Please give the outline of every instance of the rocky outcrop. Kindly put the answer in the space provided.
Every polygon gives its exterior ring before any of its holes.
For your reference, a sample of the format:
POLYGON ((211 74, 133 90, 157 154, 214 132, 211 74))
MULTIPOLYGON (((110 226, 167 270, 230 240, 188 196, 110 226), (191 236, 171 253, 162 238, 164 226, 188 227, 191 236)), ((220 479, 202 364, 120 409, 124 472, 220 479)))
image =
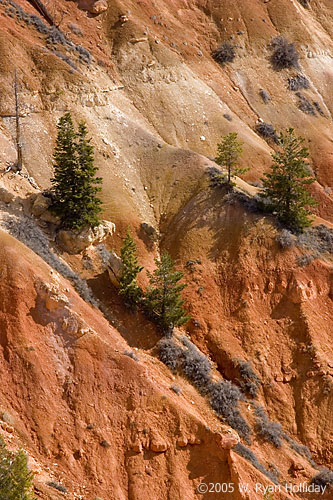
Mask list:
POLYGON ((121 258, 113 251, 110 252, 110 257, 108 263, 107 268, 110 280, 114 286, 119 287, 119 282, 121 278, 123 269, 121 258))
POLYGON ((74 254, 78 254, 82 252, 92 245, 96 245, 104 241, 107 237, 112 235, 115 230, 115 226, 112 222, 106 221, 102 221, 102 223, 94 228, 87 227, 80 230, 60 230, 57 234, 57 242, 67 253, 74 254))
POLYGON ((47 283, 44 283, 39 286, 40 296, 44 298, 45 302, 45 307, 50 311, 55 311, 56 309, 63 308, 69 304, 69 300, 65 294, 60 291, 56 285, 47 283))
POLYGON ((98 15, 104 12, 108 9, 108 5, 107 0, 78 0, 78 5, 80 9, 87 11, 92 14, 94 15, 98 15))

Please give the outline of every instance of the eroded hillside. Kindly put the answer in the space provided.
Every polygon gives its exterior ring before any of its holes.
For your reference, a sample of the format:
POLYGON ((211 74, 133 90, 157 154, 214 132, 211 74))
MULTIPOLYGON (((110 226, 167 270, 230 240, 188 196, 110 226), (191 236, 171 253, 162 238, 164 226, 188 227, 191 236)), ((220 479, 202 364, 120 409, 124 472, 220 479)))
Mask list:
MULTIPOLYGON (((317 472, 316 466, 332 466, 332 254, 315 233, 285 250, 275 239, 279 232, 272 218, 254 211, 243 199, 251 200, 259 189, 247 182, 257 181, 270 164, 274 143, 261 137, 255 128, 260 120, 280 130, 290 126, 306 139, 317 180, 312 190, 319 203, 315 223, 333 227, 332 27, 333 11, 330 0, 312 0, 305 9, 298 0, 190 1, 87 1, 46 4, 59 29, 51 26, 29 1, 0 0, 0 160, 2 169, 16 158, 13 80, 17 69, 25 176, 1 175, 0 234, 0 367, 3 384, 0 393, 1 433, 12 448, 23 446, 36 473, 36 497, 43 499, 63 498, 62 492, 47 485, 50 480, 67 488, 67 498, 130 500, 143 498, 164 499, 220 498, 262 500, 263 492, 254 490, 255 483, 308 483, 317 472), (102 256, 95 247, 78 256, 65 254, 55 243, 52 226, 32 216, 32 197, 49 186, 57 118, 70 109, 75 120, 86 120, 95 150, 96 163, 103 178, 103 218, 115 223, 116 231, 105 244, 118 253, 127 227, 132 226, 143 266, 152 270, 154 257, 166 248, 184 272, 188 286, 184 293, 192 318, 178 339, 185 333, 213 361, 213 378, 231 380, 240 386, 239 360, 249 362, 262 383, 257 396, 239 404, 251 428, 251 445, 242 441, 256 456, 262 471, 231 449, 240 441, 235 431, 217 417, 207 401, 181 374, 175 375, 159 361, 155 346, 160 336, 141 313, 128 313, 110 281, 102 256), (235 130, 245 145, 241 163, 250 170, 236 182, 240 196, 230 196, 210 186, 209 175, 221 135, 235 130), (278 34, 295 43, 300 56, 300 68, 276 71, 270 66, 268 42, 278 34), (264 407, 270 420, 280 423, 288 436, 279 448, 261 438, 255 426, 255 403, 264 407), (237 55, 233 63, 220 67, 210 55, 223 40, 234 43, 237 55), (199 493, 199 483, 235 483, 235 493, 199 493), (298 96, 287 81, 301 73, 310 83, 298 96), (154 242, 142 228, 142 222, 154 228, 158 237, 154 242), (241 483, 250 483, 250 492, 238 491, 241 483), (312 108, 298 108, 305 98, 312 108), (270 99, 265 103, 260 94, 263 89, 270 99), (179 395, 172 388, 172 384, 182 389, 179 395)), ((298 492, 293 498, 331 498, 328 490, 322 495, 298 492)), ((274 499, 290 498, 284 490, 274 493, 274 499)), ((148 281, 144 271, 140 279, 143 286, 148 281)))

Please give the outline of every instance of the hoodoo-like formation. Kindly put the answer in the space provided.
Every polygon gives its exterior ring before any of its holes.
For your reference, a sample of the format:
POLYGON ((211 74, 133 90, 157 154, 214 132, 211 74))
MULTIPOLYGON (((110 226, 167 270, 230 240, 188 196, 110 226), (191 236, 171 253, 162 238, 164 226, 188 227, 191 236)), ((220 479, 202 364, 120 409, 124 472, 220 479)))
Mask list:
POLYGON ((38 499, 80 498, 86 500, 191 500, 196 498, 238 500, 328 499, 332 497, 333 307, 333 6, 331 0, 176 0, 56 1, 0 0, 0 434, 9 450, 25 449, 34 477, 34 496, 38 499), (49 209, 53 201, 50 193, 57 120, 69 110, 75 123, 86 122, 103 186, 102 193, 104 226, 85 231, 86 238, 63 231, 49 209), (270 168, 278 134, 289 127, 306 140, 310 170, 317 180, 309 187, 315 200, 313 227, 301 234, 291 234, 257 203, 262 174, 270 168), (145 290, 156 259, 168 251, 188 286, 182 292, 191 320, 176 330, 161 356, 161 333, 140 307, 129 309, 117 291, 122 270, 119 253, 128 227, 136 243, 138 260, 145 269, 138 274, 138 284, 145 290), (214 181, 221 170, 214 160, 221 137, 235 131, 244 151, 237 165, 248 169, 232 190, 214 181), (231 45, 234 57, 217 57, 215 51, 231 45), (22 149, 23 169, 15 174, 18 145, 22 149), (271 55, 283 44, 290 48, 278 60, 271 55), (15 102, 15 72, 18 84, 15 102))

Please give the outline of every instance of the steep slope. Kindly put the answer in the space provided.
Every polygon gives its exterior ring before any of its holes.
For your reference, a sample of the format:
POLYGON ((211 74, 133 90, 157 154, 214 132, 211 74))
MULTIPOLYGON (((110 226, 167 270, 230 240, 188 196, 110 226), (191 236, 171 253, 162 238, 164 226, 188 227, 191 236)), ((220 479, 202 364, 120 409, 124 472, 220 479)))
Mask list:
POLYGON ((36 485, 39 498, 57 498, 45 484, 52 479, 66 487, 69 491, 90 498, 97 495, 114 498, 143 498, 154 487, 165 498, 175 492, 173 498, 183 498, 182 491, 194 499, 192 481, 185 470, 188 466, 193 477, 203 476, 216 469, 216 474, 230 475, 226 450, 237 441, 219 422, 187 384, 180 380, 185 395, 178 396, 170 390, 170 374, 148 354, 140 353, 140 360, 136 361, 123 354, 127 345, 116 330, 110 326, 100 313, 89 306, 73 291, 72 286, 29 250, 1 231, 1 373, 2 387, 0 405, 6 420, 13 424, 0 423, 12 443, 21 442, 34 458, 31 465, 38 470, 36 485), (209 458, 205 466, 198 469, 202 452, 209 458), (188 440, 191 444, 176 448, 176 442, 181 438, 188 440), (190 404, 190 397, 196 400, 195 407, 190 404), (172 484, 164 484, 168 477, 172 484))
MULTIPOLYGON (((13 80, 14 69, 18 74, 24 169, 42 190, 49 186, 57 118, 70 109, 76 121, 86 120, 96 152, 96 162, 103 177, 103 217, 116 223, 117 232, 106 244, 119 252, 125 230, 131 225, 138 244, 140 260, 149 270, 160 251, 167 248, 183 271, 189 285, 185 292, 192 319, 187 326, 187 334, 215 362, 214 376, 239 381, 238 360, 250 361, 262 382, 257 400, 294 440, 309 447, 317 464, 328 467, 332 462, 332 330, 332 255, 318 249, 318 242, 309 240, 309 249, 298 245, 284 251, 275 240, 278 231, 272 219, 249 210, 249 205, 210 187, 207 172, 216 165, 212 161, 221 135, 235 130, 245 145, 241 165, 251 167, 244 180, 256 182, 269 165, 274 143, 267 142, 255 132, 258 119, 274 125, 277 130, 291 126, 306 139, 317 180, 313 190, 319 202, 316 223, 333 227, 332 171, 332 25, 333 11, 329 0, 312 0, 307 10, 296 0, 246 0, 239 2, 197 0, 88 2, 58 2, 53 13, 62 31, 50 27, 27 0, 0 0, 0 160, 2 168, 16 159, 13 80), (279 33, 296 43, 300 56, 300 68, 275 72, 270 65, 268 43, 279 33), (300 111, 298 95, 288 88, 288 80, 300 73, 308 77, 310 87, 301 91, 315 111, 315 115, 300 111), (221 67, 211 58, 211 50, 227 39, 236 45, 237 57, 232 64, 221 67), (142 230, 142 222, 153 226, 160 238, 154 244, 142 230), (263 89, 271 96, 266 105, 258 93, 263 89)), ((207 402, 181 375, 175 377, 156 358, 157 331, 139 314, 126 312, 93 248, 83 256, 68 256, 55 246, 51 227, 36 221, 31 215, 31 195, 39 190, 21 176, 2 175, 1 185, 16 197, 9 203, 1 191, 0 224, 16 238, 2 232, 0 257, 1 373, 0 407, 12 423, 0 422, 6 439, 15 447, 21 444, 29 451, 32 467, 39 472, 36 483, 38 498, 60 498, 60 493, 45 484, 52 479, 64 484, 73 497, 131 498, 189 499, 201 497, 196 489, 200 482, 233 482, 238 486, 229 498, 263 499, 263 491, 255 492, 255 482, 269 484, 269 479, 229 448, 236 444, 235 432, 219 421, 207 402), (64 275, 83 287, 82 299, 60 273, 65 268, 64 275), (129 345, 138 351, 139 363, 123 353, 129 345), (238 492, 239 483, 250 483, 250 493, 238 492), (88 280, 92 293, 82 281, 73 280, 74 272, 88 280), (179 397, 169 388, 173 382, 183 389, 179 397), (34 253, 16 240, 21 239, 34 253), (40 254, 52 268, 35 255, 40 254)), ((256 430, 252 398, 241 407, 252 428, 252 449, 266 469, 280 471, 280 481, 307 482, 316 471, 285 439, 279 451, 261 438, 256 430)), ((252 198, 259 190, 238 178, 237 189, 252 198)), ((227 493, 205 493, 202 498, 228 498, 227 493)), ((295 498, 326 498, 303 493, 295 498)), ((274 496, 285 500, 286 491, 274 496)), ((144 272, 140 283, 148 281, 144 272)))

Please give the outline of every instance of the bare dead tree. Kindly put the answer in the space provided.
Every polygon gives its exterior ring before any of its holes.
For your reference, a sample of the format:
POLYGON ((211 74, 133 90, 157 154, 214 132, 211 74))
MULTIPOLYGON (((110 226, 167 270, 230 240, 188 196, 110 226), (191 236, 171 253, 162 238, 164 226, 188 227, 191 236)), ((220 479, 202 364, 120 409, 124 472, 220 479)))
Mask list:
POLYGON ((17 72, 15 68, 14 82, 15 102, 15 106, 16 128, 16 139, 17 157, 16 172, 18 172, 22 170, 22 163, 23 157, 22 153, 21 134, 20 126, 19 113, 19 104, 18 91, 17 72))
POLYGON ((49 1, 45 2, 45 6, 41 1, 42 0, 28 0, 28 1, 44 18, 52 27, 55 24, 52 16, 50 12, 48 11, 47 6, 48 8, 49 1))
POLYGON ((17 159, 15 163, 10 162, 5 170, 4 173, 11 171, 15 172, 16 174, 21 172, 22 168, 23 159, 21 137, 20 121, 19 108, 18 85, 17 76, 17 72, 15 68, 14 77, 14 84, 15 106, 15 120, 16 126, 15 141, 17 153, 17 159))

